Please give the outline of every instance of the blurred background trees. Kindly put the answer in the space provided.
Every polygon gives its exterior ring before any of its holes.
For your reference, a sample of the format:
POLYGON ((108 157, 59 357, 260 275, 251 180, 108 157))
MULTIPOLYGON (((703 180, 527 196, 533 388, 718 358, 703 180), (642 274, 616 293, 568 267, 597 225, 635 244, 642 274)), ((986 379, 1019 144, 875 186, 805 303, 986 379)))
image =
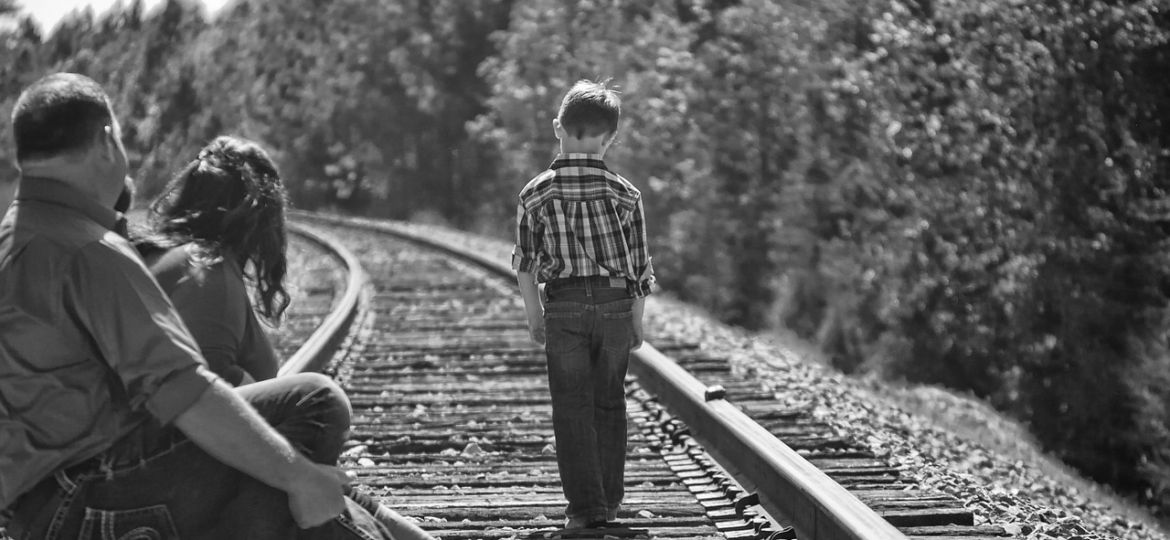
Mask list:
MULTIPOLYGON (((141 0, 124 1, 109 13, 75 12, 45 36, 7 0, 0 2, 0 111, 7 116, 20 88, 50 70, 79 70, 106 84, 121 115, 142 195, 150 198, 201 145, 222 132, 258 139, 276 155, 297 207, 446 223, 497 236, 511 235, 516 191, 556 155, 551 123, 561 95, 577 78, 611 78, 624 94, 623 128, 607 159, 645 192, 656 268, 666 288, 729 322, 760 330, 788 328, 820 345, 838 368, 968 390, 1027 423, 1045 446, 1091 476, 1170 509, 1170 362, 1166 340, 1170 271, 1170 76, 1170 12, 1155 1, 849 0, 335 0, 235 1, 211 20, 193 0, 169 0, 145 14, 141 0)), ((14 177, 9 130, 0 133, 0 176, 8 190, 14 177)))

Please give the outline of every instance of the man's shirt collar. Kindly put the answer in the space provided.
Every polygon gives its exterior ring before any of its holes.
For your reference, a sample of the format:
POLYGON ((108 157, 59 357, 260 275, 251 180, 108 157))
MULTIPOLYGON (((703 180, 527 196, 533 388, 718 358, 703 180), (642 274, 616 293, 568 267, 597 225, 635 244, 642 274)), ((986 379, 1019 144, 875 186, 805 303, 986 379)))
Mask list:
POLYGON ((118 213, 111 208, 103 206, 87 194, 61 181, 43 177, 22 177, 19 184, 16 195, 16 201, 32 201, 61 206, 76 211, 107 229, 114 230, 119 218, 118 213))

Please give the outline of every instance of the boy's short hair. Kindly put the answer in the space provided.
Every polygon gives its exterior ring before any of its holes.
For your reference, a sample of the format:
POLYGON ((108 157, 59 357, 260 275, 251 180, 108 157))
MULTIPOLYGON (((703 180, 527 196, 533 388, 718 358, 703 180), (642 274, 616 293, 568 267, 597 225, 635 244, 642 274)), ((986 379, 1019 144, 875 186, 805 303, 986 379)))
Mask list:
POLYGON ((579 138, 589 137, 617 132, 620 115, 620 98, 617 91, 607 87, 609 79, 598 82, 579 80, 564 96, 557 117, 563 128, 572 136, 579 138))
POLYGON ((42 78, 32 84, 22 92, 13 108, 12 122, 17 161, 49 157, 86 148, 94 141, 95 134, 114 121, 108 96, 98 83, 88 77, 72 73, 55 73, 42 78))

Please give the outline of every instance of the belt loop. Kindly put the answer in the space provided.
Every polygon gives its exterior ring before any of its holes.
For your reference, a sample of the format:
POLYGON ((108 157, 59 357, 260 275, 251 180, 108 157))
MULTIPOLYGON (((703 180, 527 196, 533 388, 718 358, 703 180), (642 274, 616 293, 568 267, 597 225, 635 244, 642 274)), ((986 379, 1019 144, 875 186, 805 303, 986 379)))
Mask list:
POLYGON ((54 472, 54 477, 59 486, 68 494, 72 494, 77 488, 77 484, 72 481, 62 468, 54 472))
POLYGON ((592 296, 592 282, 590 279, 586 278, 584 281, 585 285, 586 296, 591 298, 592 296))

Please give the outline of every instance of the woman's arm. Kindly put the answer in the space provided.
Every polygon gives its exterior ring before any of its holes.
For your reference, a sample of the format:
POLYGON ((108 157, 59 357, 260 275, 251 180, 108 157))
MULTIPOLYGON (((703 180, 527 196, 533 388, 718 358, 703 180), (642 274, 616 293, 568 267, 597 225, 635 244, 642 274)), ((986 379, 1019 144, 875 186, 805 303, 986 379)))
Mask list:
POLYGON ((248 300, 242 274, 227 261, 204 266, 196 264, 191 259, 189 246, 180 246, 171 250, 149 265, 151 271, 167 293, 198 345, 211 370, 231 384, 237 386, 245 382, 246 371, 238 364, 245 336, 248 310, 248 300))
POLYGON ((238 358, 238 365, 246 372, 245 377, 253 379, 243 383, 265 380, 273 378, 277 375, 280 364, 275 350, 264 331, 252 308, 248 305, 246 320, 246 325, 242 348, 238 358))

